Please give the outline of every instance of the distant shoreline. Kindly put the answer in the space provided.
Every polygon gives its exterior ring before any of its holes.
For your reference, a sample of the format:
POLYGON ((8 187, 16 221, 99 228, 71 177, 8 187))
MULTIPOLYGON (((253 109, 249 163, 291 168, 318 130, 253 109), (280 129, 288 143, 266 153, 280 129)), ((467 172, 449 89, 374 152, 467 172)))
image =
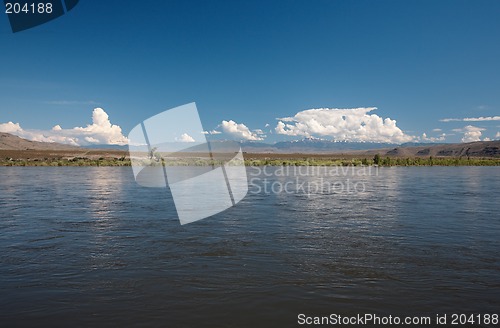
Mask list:
MULTIPOLYGON (((437 157, 428 156, 414 157, 376 155, 372 156, 357 154, 328 154, 324 153, 318 154, 308 154, 244 153, 245 166, 261 166, 265 165, 276 166, 368 166, 372 165, 385 166, 500 166, 500 157, 453 157, 449 156, 437 157)), ((106 166, 110 167, 117 166, 131 166, 131 162, 127 152, 114 150, 60 150, 56 151, 44 150, 0 150, 0 166, 35 166, 39 167, 50 166, 106 166)), ((192 158, 185 158, 181 157, 169 164, 181 166, 194 165, 211 165, 211 162, 198 159, 192 156, 192 158)))

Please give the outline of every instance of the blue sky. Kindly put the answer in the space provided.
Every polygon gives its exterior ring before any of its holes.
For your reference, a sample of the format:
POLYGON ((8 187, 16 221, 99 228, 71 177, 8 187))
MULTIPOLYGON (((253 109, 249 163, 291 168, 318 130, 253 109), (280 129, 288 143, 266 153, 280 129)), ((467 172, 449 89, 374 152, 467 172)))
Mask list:
POLYGON ((112 124, 119 126, 125 136, 139 122, 161 111, 196 101, 205 130, 224 132, 213 137, 240 139, 262 139, 267 142, 311 136, 333 139, 384 141, 388 138, 403 142, 410 140, 430 141, 445 133, 441 140, 454 142, 500 138, 500 1, 333 1, 124 1, 81 1, 79 5, 66 15, 39 27, 12 34, 6 14, 0 14, 1 65, 0 86, 0 125, 12 122, 22 127, 25 137, 35 136, 58 125, 65 129, 86 126, 103 115, 92 111, 97 107, 103 108, 112 124), (333 109, 352 109, 352 121, 344 124, 337 120, 342 113, 333 109), (357 135, 356 123, 373 129, 361 137, 357 135), (404 134, 394 138, 391 133, 398 130, 404 134), (279 135, 278 117, 284 125, 279 135), (321 107, 327 110, 303 112, 321 107), (376 133, 386 134, 379 138, 376 133))

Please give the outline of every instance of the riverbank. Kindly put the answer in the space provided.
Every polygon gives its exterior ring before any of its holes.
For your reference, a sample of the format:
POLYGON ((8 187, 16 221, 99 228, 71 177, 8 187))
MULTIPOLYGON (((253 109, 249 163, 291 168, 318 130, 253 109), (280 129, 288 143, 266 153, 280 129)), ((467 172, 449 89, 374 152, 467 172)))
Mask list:
MULTIPOLYGON (((363 157, 349 154, 253 154, 246 153, 244 164, 248 166, 261 166, 265 165, 276 166, 368 166, 372 165, 385 166, 500 166, 500 157, 491 158, 483 157, 408 157, 383 157, 377 154, 372 157, 363 157)), ((131 166, 131 162, 127 152, 119 151, 94 150, 84 151, 36 151, 25 150, 21 151, 0 151, 0 166, 131 166)), ((212 161, 192 156, 180 156, 166 165, 177 165, 181 166, 194 165, 213 165, 212 161)))

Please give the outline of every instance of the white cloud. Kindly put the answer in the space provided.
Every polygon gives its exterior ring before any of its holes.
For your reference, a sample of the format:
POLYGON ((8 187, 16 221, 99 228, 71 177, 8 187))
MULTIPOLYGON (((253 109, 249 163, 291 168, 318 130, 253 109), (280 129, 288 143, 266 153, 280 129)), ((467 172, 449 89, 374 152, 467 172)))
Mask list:
POLYGON ((267 136, 265 132, 261 129, 254 129, 253 132, 259 136, 261 138, 266 138, 267 136))
POLYGON ((463 139, 462 137, 462 142, 472 142, 481 141, 482 131, 486 130, 483 128, 477 127, 470 125, 469 125, 461 129, 454 129, 458 132, 463 132, 464 134, 463 139))
POLYGON ((486 117, 468 118, 464 118, 463 120, 467 122, 472 122, 489 121, 500 121, 500 116, 489 116, 491 117, 486 117))
POLYGON ((89 143, 97 143, 100 141, 92 137, 86 137, 83 139, 89 143))
POLYGON ((444 133, 436 137, 428 137, 426 133, 423 133, 421 139, 423 141, 436 142, 445 141, 447 135, 444 133))
POLYGON ((186 133, 183 133, 180 138, 175 138, 176 141, 183 142, 195 142, 195 139, 186 133))
POLYGON ((442 132, 442 129, 436 128, 431 131, 435 132, 442 132))
POLYGON ((396 121, 389 118, 384 119, 376 114, 367 114, 377 108, 371 106, 370 108, 332 109, 328 108, 312 109, 306 110, 299 112, 293 117, 280 118, 275 130, 279 134, 293 136, 304 136, 309 137, 317 135, 320 136, 327 136, 339 141, 400 143, 412 141, 415 137, 407 135, 396 125, 396 121))
POLYGON ((253 140, 251 141, 263 140, 263 138, 256 133, 251 131, 250 130, 247 126, 243 124, 239 124, 233 121, 232 120, 228 121, 223 120, 221 124, 222 125, 220 125, 224 132, 245 140, 253 140))
POLYGON ((214 130, 210 131, 203 131, 202 133, 206 135, 217 135, 222 133, 222 132, 214 130))
MULTIPOLYGON (((295 121, 293 117, 285 117, 281 118, 277 118, 275 119, 283 122, 293 122, 295 121)), ((300 111, 298 114, 301 113, 300 111)))
POLYGON ((7 122, 9 123, 0 124, 0 132, 3 132, 12 134, 28 140, 42 142, 55 142, 73 145, 77 146, 80 145, 77 138, 61 135, 58 134, 59 131, 49 131, 29 130, 25 130, 21 127, 19 123, 7 122))
POLYGON ((15 134, 21 132, 22 130, 21 125, 20 127, 19 123, 7 122, 9 123, 4 123, 0 124, 0 132, 15 134))
POLYGON ((500 121, 500 116, 492 116, 488 117, 484 117, 466 118, 447 118, 439 120, 442 122, 458 122, 462 121, 467 122, 473 122, 492 121, 500 121))
POLYGON ((52 131, 25 130, 21 127, 19 123, 8 122, 0 124, 0 132, 9 133, 20 137, 29 140, 43 142, 55 142, 69 144, 74 145, 78 145, 78 139, 73 138, 64 136, 56 135, 50 135, 52 131))
POLYGON ((108 114, 101 108, 94 108, 92 116, 93 124, 88 125, 85 128, 79 127, 74 128, 70 130, 62 130, 62 132, 70 131, 70 135, 74 135, 78 136, 78 131, 86 135, 89 135, 99 142, 95 143, 106 144, 118 144, 122 145, 127 144, 128 140, 125 136, 123 136, 121 128, 119 126, 111 124, 108 114))
POLYGON ((497 132, 497 134, 495 136, 496 139, 500 138, 500 132, 497 132))
POLYGON ((69 144, 79 146, 91 144, 113 144, 122 145, 127 144, 128 140, 123 134, 119 126, 111 124, 108 114, 102 108, 97 108, 93 110, 92 119, 93 123, 89 124, 85 127, 77 127, 70 129, 64 129, 59 125, 55 125, 52 129, 47 131, 35 130, 26 130, 21 127, 19 123, 8 122, 0 125, 0 132, 10 133, 29 140, 45 142, 55 142, 69 144))

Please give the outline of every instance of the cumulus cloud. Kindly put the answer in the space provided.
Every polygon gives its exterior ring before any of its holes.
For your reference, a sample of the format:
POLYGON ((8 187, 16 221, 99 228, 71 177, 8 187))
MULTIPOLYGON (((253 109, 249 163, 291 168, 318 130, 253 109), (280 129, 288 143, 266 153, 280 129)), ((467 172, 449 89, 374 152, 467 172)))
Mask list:
POLYGON ((18 133, 22 131, 22 129, 19 123, 7 122, 8 123, 4 123, 0 124, 0 132, 9 133, 13 134, 18 133))
POLYGON ((183 133, 180 138, 175 138, 176 141, 183 142, 195 142, 195 139, 186 133, 183 133))
POLYGON ((500 132, 497 132, 497 134, 495 136, 496 139, 500 138, 500 132))
POLYGON ((0 132, 10 133, 29 140, 44 142, 55 142, 80 146, 92 144, 110 144, 123 145, 127 144, 128 140, 123 134, 119 126, 111 124, 108 114, 101 108, 94 108, 92 115, 92 124, 89 124, 85 127, 76 127, 69 129, 64 129, 59 125, 55 125, 52 129, 47 131, 37 130, 26 130, 21 127, 19 123, 13 123, 11 122, 0 124, 0 132))
POLYGON ((29 130, 25 130, 21 127, 19 123, 8 122, 0 124, 0 132, 9 133, 20 137, 28 140, 42 142, 55 142, 68 144, 78 146, 78 138, 74 138, 67 136, 62 135, 58 135, 55 130, 49 131, 29 130))
POLYGON ((295 116, 291 117, 280 118, 275 130, 279 134, 293 136, 302 136, 309 137, 316 136, 329 137, 339 141, 400 143, 412 141, 415 137, 407 135, 396 125, 396 121, 389 118, 384 119, 376 114, 368 114, 375 110, 375 107, 367 108, 351 108, 347 109, 329 108, 311 109, 298 112, 295 116))
POLYGON ((99 140, 96 139, 92 137, 87 137, 83 138, 89 143, 99 143, 99 140))
POLYGON ((266 133, 261 129, 254 129, 253 132, 258 135, 259 138, 262 138, 262 140, 267 137, 266 133))
POLYGON ((483 117, 463 118, 447 118, 439 120, 442 122, 462 122, 460 121, 467 122, 473 122, 492 121, 500 121, 500 116, 492 116, 488 117, 483 117))
POLYGON ((465 133, 462 139, 462 142, 466 143, 467 142, 474 142, 481 141, 482 131, 486 130, 483 128, 477 127, 470 125, 469 125, 461 129, 454 129, 454 131, 465 133))
POLYGON ((222 133, 222 132, 214 130, 210 131, 203 131, 202 133, 206 135, 217 135, 222 133))
POLYGON ((428 137, 426 133, 423 133, 421 139, 423 141, 436 142, 445 141, 446 137, 446 134, 444 133, 436 137, 428 137))
POLYGON ((227 133, 233 135, 233 136, 241 139, 246 140, 254 141, 263 140, 263 139, 258 133, 250 131, 250 130, 247 126, 243 124, 239 124, 233 121, 232 120, 228 121, 223 120, 220 126, 226 134, 227 133))
POLYGON ((89 124, 86 128, 81 127, 77 127, 68 131, 75 133, 78 137, 78 132, 83 132, 81 133, 87 134, 99 142, 94 143, 109 144, 118 144, 122 145, 127 144, 128 140, 122 133, 121 127, 111 124, 108 114, 101 108, 94 108, 92 116, 93 124, 89 124))

